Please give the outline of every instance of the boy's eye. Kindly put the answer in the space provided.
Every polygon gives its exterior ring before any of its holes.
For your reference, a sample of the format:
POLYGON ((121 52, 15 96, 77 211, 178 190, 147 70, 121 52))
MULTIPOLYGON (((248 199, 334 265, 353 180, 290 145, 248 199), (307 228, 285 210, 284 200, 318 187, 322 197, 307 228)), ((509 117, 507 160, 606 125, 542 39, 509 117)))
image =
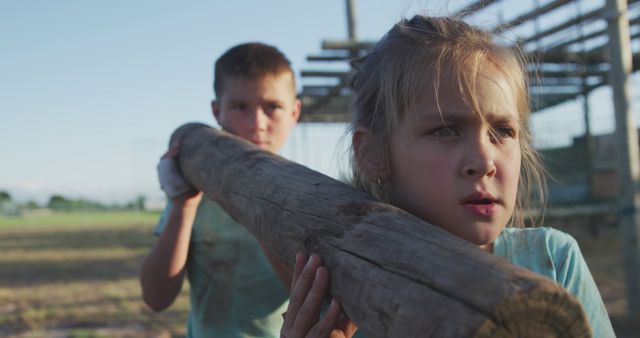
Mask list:
POLYGON ((275 103, 273 104, 268 104, 263 107, 263 110, 266 115, 272 117, 278 114, 279 114, 280 111, 282 107, 281 105, 275 103))
POLYGON ((277 110, 281 108, 281 106, 277 104, 270 104, 269 106, 268 104, 267 110, 272 112, 277 110))
POLYGON ((231 108, 235 110, 244 110, 246 109, 246 105, 242 103, 234 103, 236 104, 232 104, 231 108))

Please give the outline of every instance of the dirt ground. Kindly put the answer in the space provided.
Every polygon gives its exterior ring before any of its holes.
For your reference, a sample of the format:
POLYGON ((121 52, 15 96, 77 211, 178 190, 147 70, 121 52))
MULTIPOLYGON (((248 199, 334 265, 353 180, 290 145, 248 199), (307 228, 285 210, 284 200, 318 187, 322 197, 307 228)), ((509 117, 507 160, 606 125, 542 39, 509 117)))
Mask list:
MULTIPOLYGON (((0 227, 0 333, 0 337, 24 338, 37 337, 71 338, 110 337, 184 337, 189 298, 185 289, 170 310, 159 314, 151 312, 142 304, 137 276, 139 263, 154 242, 151 222, 126 222, 120 225, 108 224, 83 224, 63 226, 52 225, 0 227)), ((613 222, 596 222, 598 227, 592 227, 583 221, 559 222, 548 221, 544 224, 550 224, 573 235, 578 241, 598 285, 612 319, 618 338, 640 338, 640 327, 634 327, 626 318, 627 309, 626 292, 619 233, 613 222)))
POLYGON ((75 217, 69 216, 64 225, 53 224, 9 226, 0 227, 0 323, 0 337, 15 338, 85 338, 184 337, 188 308, 187 287, 183 291, 170 309, 162 313, 153 313, 143 304, 137 275, 140 262, 154 242, 151 220, 139 223, 135 220, 109 223, 97 222, 93 218, 85 223, 76 222, 75 217))

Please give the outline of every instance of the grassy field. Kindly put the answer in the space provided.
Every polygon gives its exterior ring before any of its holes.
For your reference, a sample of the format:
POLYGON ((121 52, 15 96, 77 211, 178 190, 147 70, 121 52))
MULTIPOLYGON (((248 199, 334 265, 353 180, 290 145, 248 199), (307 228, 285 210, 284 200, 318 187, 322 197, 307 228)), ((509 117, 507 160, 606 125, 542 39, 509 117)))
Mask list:
MULTIPOLYGON (((0 218, 0 318, 0 337, 86 337, 184 337, 188 305, 187 285, 173 306, 166 312, 158 314, 147 309, 142 302, 137 277, 138 266, 156 239, 151 230, 159 215, 152 213, 121 212, 117 213, 59 214, 25 218, 0 218)), ((561 222, 557 226, 577 238, 611 315, 619 338, 640 337, 640 328, 633 328, 625 320, 626 306, 624 276, 617 230, 612 225, 599 227, 597 237, 585 225, 561 222)))
POLYGON ((152 231, 154 222, 158 220, 158 214, 146 213, 120 212, 121 213, 65 214, 26 218, 0 218, 0 316, 0 337, 183 337, 188 307, 188 296, 185 289, 169 311, 156 315, 142 304, 137 274, 140 262, 155 241, 152 231))
POLYGON ((75 213, 57 213, 20 217, 4 217, 0 216, 0 231, 7 230, 7 231, 18 230, 27 228, 48 227, 53 227, 56 229, 66 229, 71 227, 84 226, 108 226, 151 225, 158 221, 159 213, 151 212, 119 211, 113 212, 97 212, 75 213))

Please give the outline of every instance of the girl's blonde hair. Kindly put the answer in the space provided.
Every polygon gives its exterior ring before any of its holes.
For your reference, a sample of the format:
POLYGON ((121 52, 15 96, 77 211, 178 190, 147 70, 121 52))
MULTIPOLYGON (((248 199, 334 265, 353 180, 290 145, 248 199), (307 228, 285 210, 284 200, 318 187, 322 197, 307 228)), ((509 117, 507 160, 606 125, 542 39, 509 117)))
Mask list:
MULTIPOLYGON (((376 45, 366 56, 353 62, 355 73, 352 79, 352 86, 355 94, 353 119, 349 129, 351 133, 361 128, 369 131, 371 139, 368 149, 377 149, 382 166, 380 170, 388 176, 390 169, 390 139, 406 113, 412 111, 418 97, 422 94, 425 87, 425 79, 434 79, 436 102, 440 80, 454 81, 466 103, 470 105, 479 118, 484 118, 478 106, 475 84, 476 78, 486 64, 490 63, 500 70, 507 80, 515 94, 521 123, 519 137, 522 158, 517 198, 510 225, 525 226, 524 209, 533 207, 534 200, 541 209, 545 201, 545 174, 538 153, 533 147, 529 124, 528 73, 523 53, 519 50, 496 43, 490 33, 470 25, 457 18, 447 17, 429 17, 417 15, 409 20, 405 19, 396 24, 376 45)), ((387 202, 388 198, 380 187, 382 177, 368 177, 360 170, 353 147, 351 151, 352 180, 356 186, 387 202)), ((536 224, 538 219, 532 216, 531 223, 536 224)))

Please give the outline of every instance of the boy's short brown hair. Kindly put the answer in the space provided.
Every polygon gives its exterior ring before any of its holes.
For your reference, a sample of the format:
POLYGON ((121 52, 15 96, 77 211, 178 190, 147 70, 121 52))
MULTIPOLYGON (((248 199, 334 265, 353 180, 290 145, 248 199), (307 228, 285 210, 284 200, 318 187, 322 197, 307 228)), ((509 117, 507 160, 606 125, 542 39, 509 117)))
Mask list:
POLYGON ((278 75, 284 72, 290 72, 292 76, 292 85, 295 91, 295 80, 290 62, 283 53, 273 46, 255 42, 242 44, 233 47, 223 54, 215 63, 215 73, 213 87, 216 97, 220 97, 224 87, 225 79, 230 76, 252 79, 260 78, 266 75, 278 75))

